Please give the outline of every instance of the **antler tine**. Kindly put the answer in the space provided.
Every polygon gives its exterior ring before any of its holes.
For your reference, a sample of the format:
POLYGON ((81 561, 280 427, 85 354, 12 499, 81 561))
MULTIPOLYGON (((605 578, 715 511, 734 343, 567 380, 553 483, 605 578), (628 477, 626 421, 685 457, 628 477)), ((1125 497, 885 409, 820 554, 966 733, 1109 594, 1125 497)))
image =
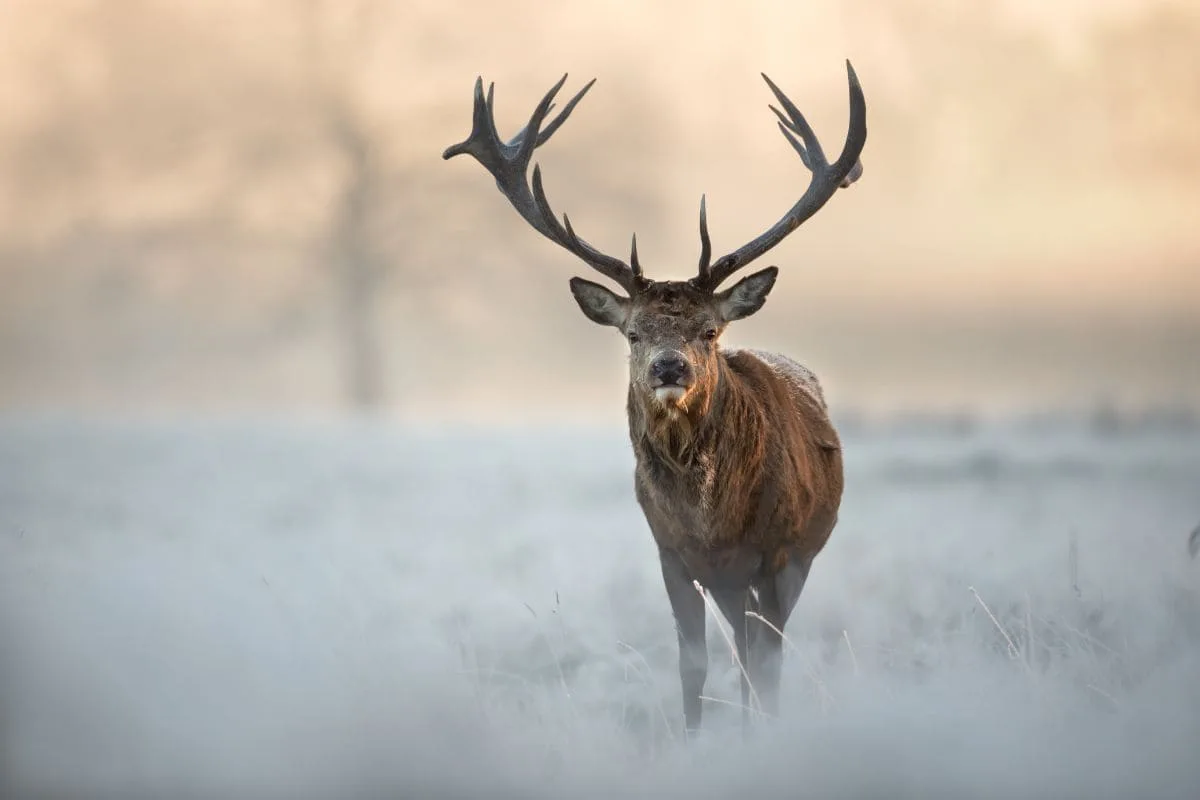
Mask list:
POLYGON ((768 106, 779 119, 779 125, 785 136, 799 152, 806 166, 812 169, 827 166, 827 162, 822 148, 813 130, 801 112, 794 104, 765 73, 760 73, 787 114, 786 118, 781 111, 772 105, 768 106), (805 142, 802 148, 791 133, 799 134, 805 142))
POLYGON ((703 193, 700 204, 699 223, 701 242, 702 247, 699 261, 698 276, 700 280, 707 280, 710 267, 711 251, 711 243, 707 226, 706 205, 706 199, 703 193))
MULTIPOLYGON (((783 110, 769 106, 779 119, 780 130, 812 174, 808 188, 792 208, 772 227, 747 244, 723 257, 706 270, 703 259, 695 283, 713 291, 728 277, 771 249, 825 205, 839 187, 849 186, 863 174, 860 156, 867 137, 865 100, 861 86, 851 63, 846 60, 850 113, 848 132, 841 154, 833 164, 829 164, 815 133, 803 115, 790 99, 763 73, 764 78, 783 110)), ((707 252, 707 233, 702 211, 702 247, 707 252)))
MULTIPOLYGON (((495 86, 494 82, 489 82, 485 102, 484 104, 486 113, 487 127, 491 135, 491 139, 500 142, 499 134, 495 126, 494 115, 494 92, 495 86)), ((477 82, 477 94, 478 92, 478 87, 481 86, 481 77, 477 82)))
POLYGON ((494 132, 490 122, 491 116, 489 108, 489 101, 485 100, 482 85, 482 78, 478 76, 474 88, 474 101, 472 123, 472 130, 470 136, 464 141, 446 148, 443 153, 443 158, 447 159, 465 153, 471 154, 483 163, 481 156, 486 157, 492 154, 486 151, 497 141, 494 135, 490 137, 485 134, 494 132))
POLYGON ((562 125, 578 103, 594 84, 597 79, 593 78, 570 100, 554 120, 539 134, 536 146, 540 146, 547 141, 554 132, 562 125))
POLYGON ((606 255, 595 249, 575 233, 568 217, 564 212, 561 225, 550 205, 545 193, 541 177, 540 165, 534 165, 532 177, 532 187, 533 197, 540 218, 553 232, 551 238, 576 255, 602 274, 616 282, 632 295, 643 289, 646 282, 640 273, 640 264, 636 270, 630 265, 614 257, 606 255))
MULTIPOLYGON (((579 102, 596 81, 592 79, 578 92, 572 98, 563 109, 537 136, 535 147, 538 147, 545 143, 566 120, 579 102)), ((506 144, 510 147, 519 147, 522 143, 529 127, 528 123, 506 144)), ((552 88, 550 96, 555 95, 561 85, 561 81, 552 88)), ((546 114, 556 107, 551 102, 546 109, 546 114)))
POLYGON ((553 100, 567 79, 565 72, 558 82, 552 86, 535 108, 527 124, 518 135, 519 141, 516 145, 518 149, 515 161, 523 167, 528 164, 534 150, 539 144, 541 125, 553 104, 553 100))
POLYGON ((634 266, 597 251, 575 234, 566 216, 560 225, 546 198, 538 165, 534 166, 531 187, 526 173, 535 149, 545 143, 564 122, 596 80, 590 81, 571 98, 560 113, 543 129, 542 125, 553 106, 553 100, 567 79, 565 75, 549 90, 535 108, 527 124, 508 142, 503 141, 496 130, 494 116, 494 84, 490 85, 485 97, 480 77, 475 84, 472 132, 466 140, 445 149, 442 158, 447 159, 464 153, 472 155, 494 178, 499 189, 523 218, 539 233, 571 252, 602 274, 612 279, 632 294, 646 284, 634 255, 634 266))

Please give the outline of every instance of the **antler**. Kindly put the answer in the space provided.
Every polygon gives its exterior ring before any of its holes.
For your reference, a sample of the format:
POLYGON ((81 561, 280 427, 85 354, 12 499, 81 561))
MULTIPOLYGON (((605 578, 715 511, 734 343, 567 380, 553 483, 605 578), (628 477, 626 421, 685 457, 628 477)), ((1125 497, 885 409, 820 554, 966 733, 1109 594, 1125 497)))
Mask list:
POLYGON ((565 74, 538 103, 525 127, 506 143, 499 138, 494 119, 494 84, 490 84, 485 99, 481 78, 477 78, 474 91, 473 129, 467 140, 446 149, 442 155, 445 160, 464 153, 472 155, 495 178, 497 186, 523 218, 535 229, 623 287, 631 295, 646 285, 637 257, 635 236, 629 264, 597 251, 575 233, 567 216, 559 223, 547 200, 542 184, 539 165, 533 166, 532 189, 525 175, 534 150, 546 142, 563 123, 595 81, 588 82, 543 130, 542 123, 554 105, 552 101, 567 79, 565 74))
POLYGON ((861 176, 863 169, 859 158, 866 139, 866 112, 864 95, 852 65, 847 61, 850 103, 850 120, 848 134, 841 154, 832 165, 828 163, 816 135, 799 110, 766 75, 762 76, 787 114, 774 107, 769 106, 779 119, 779 128, 813 175, 808 188, 794 206, 771 228, 737 250, 719 259, 715 264, 709 265, 710 246, 703 198, 701 203, 700 220, 702 251, 698 274, 691 282, 702 288, 714 290, 732 274, 770 250, 821 208, 840 187, 847 187, 861 176))

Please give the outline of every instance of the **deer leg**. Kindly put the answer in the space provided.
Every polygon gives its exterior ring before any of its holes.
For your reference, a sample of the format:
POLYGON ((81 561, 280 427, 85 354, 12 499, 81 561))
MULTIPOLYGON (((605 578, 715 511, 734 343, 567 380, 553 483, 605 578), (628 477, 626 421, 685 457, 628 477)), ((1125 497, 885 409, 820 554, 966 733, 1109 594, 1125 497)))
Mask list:
POLYGON ((750 721, 750 713, 753 708, 751 694, 751 682, 748 673, 748 620, 747 615, 749 592, 745 590, 718 589, 711 591, 716 604, 733 629, 736 654, 739 666, 739 677, 741 690, 742 722, 744 731, 748 729, 750 721))
POLYGON ((672 551, 660 549, 660 560, 664 582, 676 624, 679 650, 679 669, 682 691, 685 728, 689 735, 698 732, 701 722, 701 703, 700 696, 706 680, 708 663, 705 628, 705 610, 704 599, 696 590, 692 579, 678 554, 672 551))
POLYGON ((774 717, 778 716, 782 658, 782 632, 806 582, 812 562, 811 558, 806 560, 791 560, 780 572, 764 581, 759 588, 759 613, 766 622, 754 619, 753 647, 751 651, 750 675, 755 684, 763 710, 768 715, 774 717))

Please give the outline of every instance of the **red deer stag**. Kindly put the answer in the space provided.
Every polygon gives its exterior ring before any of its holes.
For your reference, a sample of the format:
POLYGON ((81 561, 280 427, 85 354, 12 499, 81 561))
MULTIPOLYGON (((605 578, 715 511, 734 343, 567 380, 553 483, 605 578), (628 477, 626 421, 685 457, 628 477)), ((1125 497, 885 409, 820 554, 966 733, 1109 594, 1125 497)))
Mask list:
POLYGON ((812 563, 835 527, 843 489, 842 451, 817 379, 809 370, 785 356, 753 350, 722 350, 717 343, 726 326, 761 309, 779 271, 772 265, 719 292, 721 283, 779 243, 863 172, 859 157, 866 139, 865 100, 852 66, 847 62, 850 114, 849 131, 840 157, 829 164, 814 132, 797 107, 763 74, 783 110, 772 107, 783 133, 812 175, 806 191, 776 224, 742 247, 712 262, 703 197, 700 206, 701 252, 697 276, 685 281, 653 281, 643 276, 634 237, 629 262, 601 253, 576 234, 565 214, 560 224, 545 195, 539 166, 526 178, 531 156, 562 124, 594 82, 580 90, 551 122, 544 124, 566 75, 542 98, 525 127, 507 142, 500 139, 494 122, 493 87, 484 95, 481 78, 475 83, 473 127, 468 139, 445 150, 443 158, 469 153, 486 168, 515 209, 536 230, 621 286, 626 296, 576 276, 569 286, 583 313, 594 322, 619 329, 628 341, 631 355, 627 407, 629 432, 636 458, 635 492, 658 547, 664 582, 677 627, 685 728, 694 733, 701 723, 701 694, 707 673, 704 587, 733 627, 742 673, 743 708, 756 699, 764 713, 777 715, 782 651, 781 633, 805 583, 812 563))

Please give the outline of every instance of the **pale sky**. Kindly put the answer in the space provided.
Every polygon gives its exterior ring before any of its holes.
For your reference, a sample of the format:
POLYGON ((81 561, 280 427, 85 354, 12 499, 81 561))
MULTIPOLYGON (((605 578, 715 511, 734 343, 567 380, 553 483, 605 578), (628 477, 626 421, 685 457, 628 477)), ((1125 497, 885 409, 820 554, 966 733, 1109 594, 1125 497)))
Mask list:
POLYGON ((923 0, 898 2, 726 3, 337 3, 289 0, 125 4, 92 0, 0 0, 0 281, 7 283, 0 318, 0 407, 230 411, 339 408, 341 343, 333 237, 346 196, 349 165, 329 122, 340 107, 369 141, 374 181, 363 242, 386 271, 374 311, 391 412, 482 416, 609 409, 622 390, 622 346, 581 318, 564 285, 588 269, 526 228, 476 164, 437 156, 468 132, 471 86, 477 73, 497 82, 497 119, 503 133, 514 133, 545 88, 569 70, 568 92, 593 76, 599 81, 567 125, 539 154, 552 202, 595 244, 623 256, 632 230, 651 275, 683 278, 695 265, 698 196, 707 192, 715 249, 731 250, 772 223, 805 186, 805 170, 776 131, 758 71, 768 72, 808 114, 829 152, 839 148, 846 124, 844 57, 851 57, 867 91, 869 127, 865 177, 764 259, 784 272, 765 310, 730 332, 736 343, 777 347, 810 363, 845 406, 871 408, 1025 408, 1096 403, 1200 406, 1200 237, 1193 222, 1200 199, 1200 111, 1195 94, 1197 14, 1185 3, 1001 1, 992 5, 923 0), (566 404, 545 364, 565 351, 589 366, 566 404), (1178 17, 1149 13, 1174 6, 1178 17))

